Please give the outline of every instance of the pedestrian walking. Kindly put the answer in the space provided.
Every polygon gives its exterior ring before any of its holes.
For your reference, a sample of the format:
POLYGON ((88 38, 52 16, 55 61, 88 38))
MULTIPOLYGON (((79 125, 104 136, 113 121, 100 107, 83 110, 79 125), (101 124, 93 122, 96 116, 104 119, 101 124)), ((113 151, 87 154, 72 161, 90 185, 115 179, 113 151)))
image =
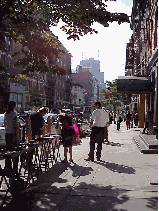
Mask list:
POLYGON ((138 127, 139 118, 139 114, 138 111, 136 111, 135 116, 135 126, 138 127))
POLYGON ((32 140, 34 140, 36 135, 41 136, 39 135, 44 135, 45 125, 44 127, 45 123, 43 116, 48 113, 48 109, 47 107, 43 107, 41 108, 40 108, 37 112, 30 115, 31 122, 32 134, 32 140))
POLYGON ((14 146, 16 146, 18 143, 20 139, 20 135, 19 124, 16 111, 15 112, 16 107, 16 103, 15 101, 11 101, 8 103, 8 107, 7 110, 4 115, 4 119, 5 133, 6 149, 9 150, 13 150, 14 146))
POLYGON ((57 124, 59 128, 61 128, 62 143, 63 143, 64 151, 64 157, 65 157, 63 161, 61 162, 65 163, 69 162, 67 160, 67 152, 69 147, 70 159, 70 161, 73 162, 72 155, 72 147, 73 139, 75 136, 75 131, 73 127, 72 121, 72 117, 65 115, 66 116, 62 115, 63 116, 59 116, 57 120, 57 124), (61 127, 60 122, 62 123, 62 129, 61 127))
POLYGON ((126 115, 126 124, 127 130, 130 129, 130 125, 131 117, 130 111, 128 111, 128 113, 126 115))
POLYGON ((111 111, 109 114, 109 124, 112 124, 113 119, 113 115, 111 111))
POLYGON ((148 131, 149 126, 151 122, 151 112, 149 110, 146 114, 145 126, 142 133, 145 134, 146 128, 148 131))
POLYGON ((131 111, 131 128, 133 128, 133 127, 135 116, 133 111, 131 111))
POLYGON ((101 108, 101 103, 99 102, 95 102, 94 105, 95 105, 95 109, 91 117, 90 126, 91 130, 92 129, 90 137, 90 148, 89 157, 86 159, 84 160, 89 161, 94 161, 94 157, 95 143, 97 143, 97 151, 96 155, 97 157, 97 161, 100 161, 102 146, 103 141, 104 143, 104 136, 105 126, 107 126, 109 121, 109 118, 108 113, 101 108))
POLYGON ((114 112, 114 124, 116 124, 116 112, 114 112))
POLYGON ((117 124, 117 130, 120 130, 120 126, 121 118, 119 110, 118 111, 116 116, 117 124))
POLYGON ((121 114, 122 121, 124 121, 125 117, 125 112, 123 110, 121 114))
MULTIPOLYGON (((10 151, 12 151, 17 145, 20 140, 20 135, 19 124, 16 111, 15 112, 16 107, 16 103, 15 101, 11 101, 8 103, 8 107, 7 110, 4 114, 4 121, 5 133, 6 149, 10 151)), ((5 160, 5 169, 11 170, 12 168, 12 164, 11 159, 7 157, 5 160)), ((13 170, 16 174, 18 167, 18 157, 16 157, 14 162, 13 165, 13 170)))
MULTIPOLYGON (((104 137, 104 142, 108 142, 108 125, 105 126, 104 137)), ((109 114, 106 109, 105 107, 102 108, 108 113, 109 119, 109 125, 110 123, 110 118, 109 114)))
POLYGON ((80 135, 79 132, 79 128, 76 121, 74 121, 73 126, 73 127, 75 131, 75 144, 81 143, 80 135))

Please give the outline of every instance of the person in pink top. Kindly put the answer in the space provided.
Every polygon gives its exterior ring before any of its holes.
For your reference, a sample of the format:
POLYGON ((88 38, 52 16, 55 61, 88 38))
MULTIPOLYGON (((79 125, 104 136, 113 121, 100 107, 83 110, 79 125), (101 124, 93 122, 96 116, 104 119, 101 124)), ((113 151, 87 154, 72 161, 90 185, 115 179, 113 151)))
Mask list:
MULTIPOLYGON (((78 140, 78 143, 81 143, 80 134, 79 135, 79 130, 76 120, 73 124, 73 127, 75 131, 75 137, 76 135, 75 140, 78 140)), ((76 144, 76 141, 75 142, 76 144)))

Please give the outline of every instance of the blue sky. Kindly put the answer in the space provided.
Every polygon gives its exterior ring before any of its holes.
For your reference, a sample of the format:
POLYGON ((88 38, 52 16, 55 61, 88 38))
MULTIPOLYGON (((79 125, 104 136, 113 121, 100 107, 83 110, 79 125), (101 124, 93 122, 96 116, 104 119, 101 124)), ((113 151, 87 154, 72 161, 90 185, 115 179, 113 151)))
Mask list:
MULTIPOLYGON (((125 3, 125 5, 130 6, 132 6, 133 2, 133 0, 122 0, 123 3, 125 3)), ((117 0, 117 1, 118 1, 119 0, 117 0)))
MULTIPOLYGON (((129 23, 123 23, 120 25, 116 22, 110 23, 109 27, 105 27, 100 24, 96 23, 93 24, 93 28, 95 28, 99 33, 91 35, 89 34, 84 36, 80 38, 80 40, 75 41, 71 40, 67 40, 66 34, 59 29, 64 24, 60 23, 57 27, 50 27, 51 31, 56 35, 63 44, 68 51, 72 54, 72 70, 76 69, 77 65, 79 65, 82 59, 86 59, 93 58, 100 61, 100 71, 104 73, 104 80, 108 80, 111 81, 118 78, 118 76, 124 76, 125 72, 126 50, 126 45, 131 37, 132 33, 129 23)), ((118 0, 115 2, 111 1, 106 3, 108 7, 107 6, 108 11, 113 12, 125 13, 131 16, 132 4, 133 0, 118 0)))

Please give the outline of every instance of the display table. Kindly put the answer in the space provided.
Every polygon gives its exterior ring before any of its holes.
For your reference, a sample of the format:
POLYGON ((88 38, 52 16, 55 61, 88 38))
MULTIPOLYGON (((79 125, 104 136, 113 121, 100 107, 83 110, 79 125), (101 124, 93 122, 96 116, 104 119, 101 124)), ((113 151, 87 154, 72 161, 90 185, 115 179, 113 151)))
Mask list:
MULTIPOLYGON (((58 158, 60 158, 59 147, 60 149, 60 144, 59 135, 49 135, 51 136, 47 137, 38 138, 29 142, 28 144, 21 144, 16 148, 12 151, 8 151, 0 152, 0 156, 1 160, 5 160, 5 164, 4 168, 0 168, 0 188, 2 187, 2 183, 5 183, 7 186, 6 193, 2 204, 2 206, 4 202, 8 193, 9 192, 13 194, 14 192, 19 190, 13 190, 12 185, 15 181, 21 181, 21 186, 24 186, 18 188, 23 190, 28 187, 30 183, 34 182, 38 177, 40 173, 42 173, 44 167, 45 172, 46 171, 56 163, 58 158)), ((0 191, 2 190, 1 188, 0 191)))

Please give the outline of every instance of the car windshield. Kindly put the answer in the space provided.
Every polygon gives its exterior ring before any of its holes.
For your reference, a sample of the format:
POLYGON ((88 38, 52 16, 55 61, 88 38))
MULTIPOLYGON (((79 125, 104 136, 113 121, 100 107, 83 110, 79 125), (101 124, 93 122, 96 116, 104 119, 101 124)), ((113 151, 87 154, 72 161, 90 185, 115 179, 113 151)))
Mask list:
POLYGON ((43 116, 44 120, 47 121, 48 114, 47 116, 47 114, 43 116))
POLYGON ((44 115, 44 119, 46 122, 49 115, 51 119, 52 121, 52 122, 57 118, 57 114, 47 113, 49 114, 44 115))
POLYGON ((0 127, 3 127, 4 125, 4 116, 0 116, 0 127))

